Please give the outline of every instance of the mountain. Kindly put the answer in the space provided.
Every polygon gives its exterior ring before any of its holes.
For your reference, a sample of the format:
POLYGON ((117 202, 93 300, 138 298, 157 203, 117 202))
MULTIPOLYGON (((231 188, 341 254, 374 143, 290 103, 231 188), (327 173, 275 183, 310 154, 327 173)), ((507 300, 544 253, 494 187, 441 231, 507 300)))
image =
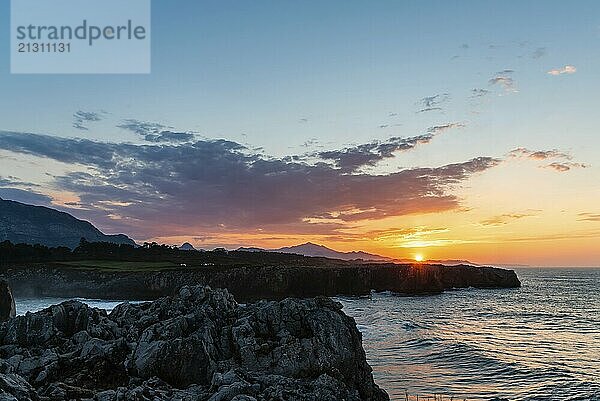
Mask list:
POLYGON ((393 259, 378 255, 360 251, 344 252, 336 251, 327 247, 309 242, 304 244, 276 249, 244 248, 237 249, 241 251, 255 252, 262 251, 298 254, 305 256, 320 257, 345 260, 355 260, 359 259, 377 261, 386 261, 391 262, 393 259))
POLYGON ((103 233, 87 221, 80 220, 67 213, 46 207, 29 205, 14 201, 0 199, 0 241, 8 240, 14 243, 40 244, 50 247, 65 246, 71 248, 77 247, 82 237, 91 242, 106 242, 135 245, 134 241, 125 235, 121 234, 115 235, 107 235, 103 233))
MULTIPOLYGON (((308 242, 304 244, 276 249, 246 248, 239 248, 238 251, 257 252, 274 252, 298 254, 305 256, 320 257, 345 260, 349 261, 361 259, 367 261, 393 262, 398 263, 415 263, 415 259, 396 259, 361 251, 343 252, 337 251, 322 245, 308 242)), ((459 265, 463 264, 470 265, 477 265, 467 260, 459 260, 449 259, 447 260, 428 260, 420 263, 429 264, 454 265, 459 265)))
POLYGON ((308 243, 289 247, 285 247, 274 250, 274 252, 291 253, 300 254, 306 256, 322 257, 345 260, 354 260, 361 259, 366 260, 387 261, 391 261, 393 259, 378 255, 367 253, 362 251, 342 252, 334 250, 325 246, 307 242, 308 243))
POLYGON ((187 251, 191 251, 196 250, 194 246, 188 242, 186 242, 180 246, 179 249, 180 250, 187 251))

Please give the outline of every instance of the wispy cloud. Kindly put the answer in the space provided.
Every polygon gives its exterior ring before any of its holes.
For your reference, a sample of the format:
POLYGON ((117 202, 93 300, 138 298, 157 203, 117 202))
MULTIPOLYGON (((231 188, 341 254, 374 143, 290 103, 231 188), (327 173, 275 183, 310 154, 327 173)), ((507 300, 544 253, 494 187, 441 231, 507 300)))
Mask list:
POLYGON ((433 126, 428 129, 428 132, 435 135, 435 134, 439 134, 451 129, 456 128, 464 128, 465 124, 463 123, 456 122, 452 123, 449 123, 441 125, 433 126))
POLYGON ((552 169, 559 172, 566 172, 574 168, 585 168, 590 167, 587 165, 582 163, 568 162, 553 162, 544 167, 547 168, 552 169))
POLYGON ((417 104, 421 107, 417 112, 418 113, 433 111, 439 111, 443 110, 441 106, 449 100, 450 96, 448 93, 442 93, 431 96, 423 97, 417 104))
POLYGON ((195 136, 193 133, 185 132, 175 132, 166 130, 168 131, 161 131, 155 134, 148 134, 144 136, 144 139, 149 142, 189 142, 194 140, 195 136))
POLYGON ((141 136, 144 136, 148 134, 153 134, 166 129, 172 128, 159 123, 142 121, 134 119, 126 119, 119 125, 116 126, 123 129, 128 130, 141 136))
POLYGON ((96 122, 102 120, 102 113, 92 112, 80 110, 73 114, 73 127, 80 130, 85 131, 89 130, 86 123, 92 122, 96 122))
POLYGON ((556 158, 570 160, 573 158, 570 154, 554 149, 555 150, 533 151, 526 148, 521 147, 513 150, 509 153, 509 157, 523 158, 527 158, 535 160, 544 160, 556 158))
POLYGON ((578 219, 581 221, 583 221, 600 222, 600 213, 589 213, 585 212, 587 213, 580 213, 577 215, 581 218, 578 219))
POLYGON ((473 98, 480 98, 485 96, 489 94, 490 92, 490 91, 485 89, 479 88, 474 88, 471 90, 471 94, 470 97, 473 98))
POLYGON ((0 176, 0 198, 12 200, 37 205, 50 205, 52 200, 49 196, 39 193, 40 185, 38 184, 23 181, 17 177, 11 176, 0 176))
POLYGON ((514 79, 511 77, 514 71, 509 69, 505 69, 505 70, 497 72, 494 77, 489 80, 489 85, 499 85, 507 92, 516 92, 516 89, 514 79))
POLYGON ((582 163, 572 162, 573 157, 568 153, 554 149, 554 150, 533 151, 526 148, 517 148, 508 153, 508 157, 512 158, 531 159, 529 160, 543 161, 555 159, 556 161, 541 167, 552 169, 559 172, 565 172, 575 168, 586 168, 590 166, 582 163))
POLYGON ((573 66, 569 65, 567 65, 561 68, 549 70, 547 73, 550 75, 556 76, 564 74, 573 74, 577 72, 577 68, 573 66))
POLYGON ((41 206, 49 206, 52 202, 52 198, 44 194, 30 190, 24 190, 26 189, 7 187, 9 188, 0 187, 0 197, 1 199, 18 201, 19 202, 41 206))
POLYGON ((162 142, 189 142, 195 139, 195 135, 190 132, 176 132, 171 130, 172 127, 169 127, 159 123, 141 121, 133 119, 128 119, 116 127, 125 129, 141 136, 145 141, 157 143, 162 142))
POLYGON ((383 141, 373 141, 369 143, 348 147, 340 150, 324 151, 317 154, 320 159, 333 161, 335 166, 346 172, 354 172, 363 167, 376 165, 379 162, 387 158, 393 158, 396 152, 411 150, 420 145, 429 143, 435 136, 453 128, 459 128, 464 127, 464 124, 455 122, 431 127, 428 129, 426 134, 410 137, 393 137, 383 141))
POLYGON ((539 209, 534 211, 530 211, 509 213, 494 216, 484 220, 479 223, 480 225, 487 226, 499 226, 508 224, 513 221, 522 219, 528 217, 535 216, 540 213, 539 209))
POLYGON ((541 48, 537 48, 531 55, 532 58, 535 59, 539 59, 545 56, 547 52, 546 48, 544 47, 539 47, 541 48))
POLYGON ((333 161, 335 166, 345 172, 353 172, 365 166, 374 166, 380 161, 387 158, 393 158, 395 152, 410 150, 421 144, 429 143, 434 137, 434 133, 429 133, 411 137, 392 137, 385 141, 377 141, 337 150, 319 152, 317 155, 320 159, 333 161))
POLYGON ((418 227, 400 228, 394 228, 382 230, 375 230, 367 232, 364 236, 373 241, 388 241, 392 240, 401 241, 420 239, 423 237, 447 232, 450 230, 445 227, 441 227, 431 228, 423 226, 416 226, 418 227))
POLYGON ((39 187, 39 184, 37 184, 29 182, 22 181, 22 180, 14 176, 0 176, 0 186, 4 187, 5 186, 20 186, 35 187, 33 186, 39 187))

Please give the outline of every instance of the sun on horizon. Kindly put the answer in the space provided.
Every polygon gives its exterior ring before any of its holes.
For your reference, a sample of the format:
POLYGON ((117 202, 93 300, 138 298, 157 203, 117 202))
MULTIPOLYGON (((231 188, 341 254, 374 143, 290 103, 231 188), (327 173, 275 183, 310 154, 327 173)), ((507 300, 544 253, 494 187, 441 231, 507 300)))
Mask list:
POLYGON ((414 256, 414 260, 417 262, 423 262, 425 259, 423 255, 421 254, 417 254, 414 256))

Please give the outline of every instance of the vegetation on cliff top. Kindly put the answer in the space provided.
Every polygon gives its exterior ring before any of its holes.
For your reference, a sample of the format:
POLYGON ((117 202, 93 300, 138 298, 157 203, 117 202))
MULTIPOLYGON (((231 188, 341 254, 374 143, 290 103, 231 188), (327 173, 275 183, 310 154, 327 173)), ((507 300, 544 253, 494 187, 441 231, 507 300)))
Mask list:
POLYGON ((342 266, 360 263, 360 260, 352 262, 291 254, 267 252, 231 251, 223 249, 217 249, 210 251, 181 251, 176 247, 154 243, 146 243, 142 246, 136 247, 125 244, 117 244, 105 242, 89 242, 83 239, 74 250, 64 247, 51 248, 39 245, 17 244, 6 241, 0 243, 0 266, 6 267, 18 265, 43 263, 68 268, 108 270, 124 270, 129 271, 192 268, 212 266, 220 266, 224 267, 278 265, 283 264, 290 267, 297 266, 342 266))

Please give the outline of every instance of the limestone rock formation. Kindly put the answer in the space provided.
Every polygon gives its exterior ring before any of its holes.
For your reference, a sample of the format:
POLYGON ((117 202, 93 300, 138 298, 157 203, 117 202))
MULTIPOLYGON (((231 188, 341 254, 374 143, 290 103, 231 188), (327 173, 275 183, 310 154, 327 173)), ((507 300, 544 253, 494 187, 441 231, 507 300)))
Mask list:
POLYGON ((489 267, 425 265, 365 264, 353 264, 314 266, 292 266, 288 262, 276 265, 256 266, 189 266, 176 270, 150 271, 115 271, 42 267, 13 268, 6 273, 12 284, 14 294, 18 297, 80 297, 98 299, 120 299, 125 293, 129 299, 150 300, 175 294, 183 285, 207 285, 213 288, 226 288, 239 302, 254 302, 261 299, 277 300, 289 297, 305 298, 309 297, 346 295, 351 296, 367 295, 372 291, 389 291, 400 294, 413 295, 438 294, 447 289, 471 287, 482 288, 513 288, 522 285, 514 271, 489 267))
POLYGON ((151 303, 118 305, 110 314, 75 301, 66 302, 35 313, 17 317, 0 325, 0 400, 50 400, 83 399, 103 401, 124 400, 188 400, 235 401, 284 400, 288 401, 389 400, 388 395, 375 384, 361 344, 361 336, 353 320, 341 311, 341 305, 327 298, 264 301, 247 305, 238 305, 226 290, 211 290, 208 286, 182 287, 176 296, 162 298, 151 303))

